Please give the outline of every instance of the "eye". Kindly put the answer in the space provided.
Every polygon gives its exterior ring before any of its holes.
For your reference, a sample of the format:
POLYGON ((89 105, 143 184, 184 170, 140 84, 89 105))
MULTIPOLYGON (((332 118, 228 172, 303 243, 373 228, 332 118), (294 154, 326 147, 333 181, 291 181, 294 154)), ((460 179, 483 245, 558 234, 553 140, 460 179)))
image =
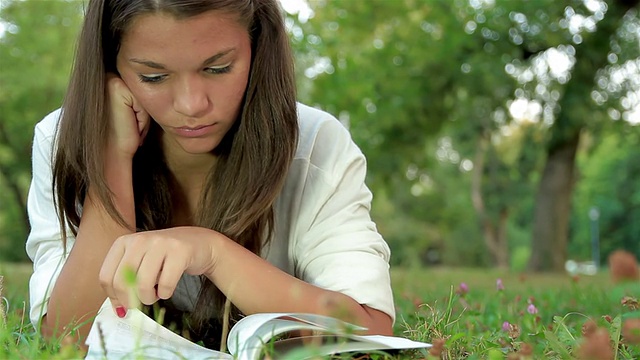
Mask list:
POLYGON ((230 72, 231 68, 232 68, 231 64, 230 64, 219 67, 209 67, 204 69, 205 72, 211 74, 224 74, 230 72))
POLYGON ((166 75, 141 75, 140 73, 139 77, 140 81, 144 83, 158 83, 165 79, 166 77, 166 75))

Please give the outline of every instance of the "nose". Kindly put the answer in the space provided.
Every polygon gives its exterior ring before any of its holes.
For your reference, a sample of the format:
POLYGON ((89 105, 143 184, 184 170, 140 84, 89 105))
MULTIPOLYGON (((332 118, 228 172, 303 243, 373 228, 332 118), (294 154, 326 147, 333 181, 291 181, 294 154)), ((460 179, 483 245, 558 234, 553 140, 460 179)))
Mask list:
POLYGON ((187 117, 196 118, 205 115, 211 105, 211 103, 206 90, 206 86, 203 79, 197 76, 189 76, 181 79, 174 92, 174 110, 180 114, 187 117))

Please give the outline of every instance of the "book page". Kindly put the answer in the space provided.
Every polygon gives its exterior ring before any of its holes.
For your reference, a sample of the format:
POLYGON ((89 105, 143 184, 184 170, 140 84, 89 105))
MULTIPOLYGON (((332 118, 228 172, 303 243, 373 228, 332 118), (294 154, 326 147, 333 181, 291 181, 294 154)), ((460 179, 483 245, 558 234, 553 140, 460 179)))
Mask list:
POLYGON ((351 333, 358 331, 366 330, 366 328, 351 324, 338 319, 322 315, 302 313, 261 313, 244 317, 234 325, 229 334, 228 341, 229 347, 232 351, 232 354, 238 354, 232 350, 237 347, 237 344, 245 344, 253 337, 259 337, 264 343, 275 335, 293 330, 327 330, 338 333, 351 333), (271 334, 265 338, 262 334, 271 334), (285 322, 279 320, 285 320, 285 322))
POLYGON ((108 298, 103 304, 96 317, 86 341, 88 352, 85 359, 94 360, 102 359, 113 360, 136 359, 140 358, 149 359, 186 359, 193 360, 216 359, 229 360, 234 359, 231 355, 205 348, 194 343, 170 331, 137 309, 128 310, 126 317, 122 319, 117 317, 112 308, 111 302, 108 298))
POLYGON ((284 358, 286 355, 288 358, 303 359, 340 353, 367 352, 378 350, 396 350, 419 349, 427 349, 431 347, 431 344, 414 341, 404 338, 388 336, 372 335, 351 335, 320 334, 302 337, 280 340, 273 343, 272 348, 275 358, 284 358))
POLYGON ((324 331, 324 328, 309 324, 297 321, 287 320, 277 316, 282 314, 255 314, 242 319, 242 325, 239 321, 231 330, 228 337, 228 344, 230 352, 236 356, 238 360, 251 360, 259 358, 260 353, 265 345, 269 343, 271 339, 277 336, 291 331, 304 329, 309 330, 324 331))
MULTIPOLYGON (((279 313, 263 313, 261 314, 254 314, 243 318, 235 324, 229 332, 227 344, 229 351, 239 360, 251 360, 257 357, 263 344, 276 334, 271 330, 275 330, 272 325, 271 329, 264 329, 260 331, 261 327, 267 323, 287 314, 279 313), (263 340, 266 336, 267 340, 263 340)), ((279 332, 286 332, 294 329, 287 329, 279 328, 279 332)))
POLYGON ((254 314, 241 319, 230 331, 228 339, 229 350, 240 360, 252 360, 258 358, 263 348, 267 347, 280 357, 294 352, 302 358, 346 352, 398 349, 430 348, 429 344, 398 337, 373 335, 355 335, 354 332, 367 329, 330 317, 313 314, 285 313, 272 313, 268 314, 254 314), (275 341, 271 342, 275 336, 295 330, 310 330, 324 333, 323 334, 275 341))

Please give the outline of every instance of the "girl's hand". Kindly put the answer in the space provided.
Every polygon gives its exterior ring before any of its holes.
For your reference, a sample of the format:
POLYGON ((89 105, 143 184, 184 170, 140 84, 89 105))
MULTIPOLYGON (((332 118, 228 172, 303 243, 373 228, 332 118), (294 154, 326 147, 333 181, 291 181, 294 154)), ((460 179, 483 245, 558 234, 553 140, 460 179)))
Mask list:
POLYGON ((106 92, 110 123, 110 129, 108 147, 112 154, 114 153, 130 158, 132 158, 138 148, 142 143, 150 126, 150 117, 133 95, 127 86, 121 78, 114 74, 107 74, 106 92))
POLYGON ((100 283, 106 293, 119 316, 123 316, 124 309, 135 307, 136 298, 144 304, 150 305, 161 299, 167 299, 171 297, 182 274, 197 275, 213 272, 216 262, 215 242, 219 240, 220 234, 209 229, 196 227, 177 227, 161 230, 143 232, 121 236, 114 243, 106 256, 99 274, 100 283), (136 282, 133 287, 125 279, 127 270, 133 272, 136 276, 136 282))

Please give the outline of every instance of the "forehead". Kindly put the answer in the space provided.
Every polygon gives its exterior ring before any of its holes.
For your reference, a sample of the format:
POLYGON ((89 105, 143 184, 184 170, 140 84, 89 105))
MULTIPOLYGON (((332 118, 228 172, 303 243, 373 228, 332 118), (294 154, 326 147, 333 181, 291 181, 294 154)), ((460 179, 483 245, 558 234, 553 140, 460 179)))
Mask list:
POLYGON ((235 15, 218 11, 209 11, 198 15, 184 18, 179 18, 167 13, 158 13, 139 15, 134 18, 122 35, 121 50, 130 51, 164 50, 169 51, 191 51, 195 48, 202 47, 224 47, 235 46, 249 37, 247 27, 241 23, 235 15))

